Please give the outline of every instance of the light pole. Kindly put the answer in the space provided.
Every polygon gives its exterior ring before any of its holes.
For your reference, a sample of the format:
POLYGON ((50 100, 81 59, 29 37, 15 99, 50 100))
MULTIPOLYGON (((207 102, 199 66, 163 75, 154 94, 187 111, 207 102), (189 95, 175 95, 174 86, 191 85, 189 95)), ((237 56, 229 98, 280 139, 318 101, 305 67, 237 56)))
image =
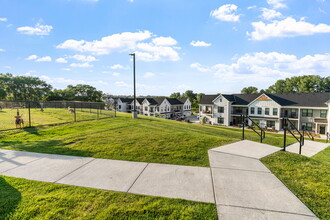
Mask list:
POLYGON ((133 78, 134 94, 134 98, 133 103, 134 103, 133 105, 132 118, 137 118, 136 105, 136 85, 135 70, 135 53, 133 53, 128 55, 133 56, 133 78))

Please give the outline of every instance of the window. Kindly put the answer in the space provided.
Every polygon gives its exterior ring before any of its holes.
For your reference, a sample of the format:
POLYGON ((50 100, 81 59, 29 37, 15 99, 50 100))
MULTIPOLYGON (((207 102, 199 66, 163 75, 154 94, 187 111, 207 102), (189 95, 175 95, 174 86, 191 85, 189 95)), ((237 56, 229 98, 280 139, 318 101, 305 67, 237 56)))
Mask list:
POLYGON ((265 115, 269 115, 269 110, 270 112, 269 108, 265 108, 265 115))
POLYGON ((200 106, 199 109, 199 111, 202 111, 202 106, 200 106))
POLYGON ((291 116, 289 116, 293 118, 297 117, 297 110, 295 109, 291 109, 291 116))
POLYGON ((262 113, 262 108, 258 107, 258 114, 261 115, 262 113))
POLYGON ((320 117, 322 118, 326 118, 327 116, 327 110, 320 110, 320 117))
POLYGON ((219 102, 222 102, 222 99, 220 97, 219 102))
POLYGON ((255 108, 254 107, 250 107, 250 114, 255 114, 255 108))
POLYGON ((224 113, 224 107, 218 107, 218 113, 224 113))
POLYGON ((146 111, 148 111, 148 107, 146 105, 145 110, 146 111))
POLYGON ((273 115, 278 115, 278 109, 277 108, 273 108, 273 115))
POLYGON ((313 124, 309 122, 304 122, 301 124, 303 129, 305 128, 306 130, 311 131, 312 131, 313 124))
POLYGON ((275 121, 268 121, 267 119, 266 124, 267 122, 267 127, 275 127, 275 121))
POLYGON ((313 117, 313 110, 311 109, 302 109, 302 117, 313 117))
POLYGON ((118 105, 118 109, 121 109, 121 105, 118 105))
POLYGON ((224 118, 220 117, 218 117, 218 124, 224 124, 224 118))

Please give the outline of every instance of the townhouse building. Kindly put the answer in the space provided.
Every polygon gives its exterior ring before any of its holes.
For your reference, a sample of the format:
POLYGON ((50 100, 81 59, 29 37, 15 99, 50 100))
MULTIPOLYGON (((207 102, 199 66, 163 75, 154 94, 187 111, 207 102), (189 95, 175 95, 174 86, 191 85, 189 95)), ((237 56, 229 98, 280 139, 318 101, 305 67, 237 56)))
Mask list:
POLYGON ((324 93, 297 93, 275 94, 234 94, 228 95, 224 94, 214 95, 205 95, 201 98, 199 106, 200 113, 199 114, 200 121, 208 123, 229 126, 242 124, 242 120, 241 115, 247 115, 262 127, 272 129, 278 131, 282 129, 282 118, 287 117, 300 131, 304 127, 308 130, 320 134, 330 133, 330 92, 324 93))

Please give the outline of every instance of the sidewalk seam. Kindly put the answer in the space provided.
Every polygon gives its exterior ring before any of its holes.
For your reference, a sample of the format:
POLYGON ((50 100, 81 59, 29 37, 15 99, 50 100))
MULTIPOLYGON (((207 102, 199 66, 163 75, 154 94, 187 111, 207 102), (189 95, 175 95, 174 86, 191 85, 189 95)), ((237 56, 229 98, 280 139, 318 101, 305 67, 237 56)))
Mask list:
POLYGON ((215 205, 217 205, 217 202, 215 192, 215 188, 213 176, 212 169, 212 167, 210 167, 211 181, 212 179, 211 184, 212 182, 212 186, 214 201, 215 205))
POLYGON ((139 178, 148 166, 150 163, 147 163, 147 164, 143 169, 141 172, 134 181, 128 189, 127 192, 131 191, 130 190, 139 178))
POLYGON ((44 158, 47 158, 45 157, 41 157, 39 158, 38 158, 27 163, 20 166, 14 167, 4 171, 0 173, 2 175, 4 175, 4 173, 15 169, 19 168, 23 166, 25 166, 36 161, 40 160, 44 158))
POLYGON ((94 161, 95 159, 96 161, 96 158, 92 158, 92 160, 91 160, 75 169, 72 171, 66 174, 53 182, 53 183, 57 183, 57 182, 71 174, 76 171, 90 163, 94 161))
POLYGON ((311 215, 298 213, 288 212, 284 211, 272 210, 266 209, 256 208, 248 207, 233 205, 217 204, 218 205, 232 207, 242 208, 246 209, 250 209, 264 211, 272 212, 281 213, 289 214, 298 215, 304 216, 313 217, 315 218, 316 216, 315 215, 311 215))
POLYGON ((250 172, 265 173, 270 173, 271 175, 271 172, 269 171, 263 171, 249 170, 245 169, 233 168, 219 167, 213 167, 211 168, 222 169, 234 170, 243 171, 250 172))

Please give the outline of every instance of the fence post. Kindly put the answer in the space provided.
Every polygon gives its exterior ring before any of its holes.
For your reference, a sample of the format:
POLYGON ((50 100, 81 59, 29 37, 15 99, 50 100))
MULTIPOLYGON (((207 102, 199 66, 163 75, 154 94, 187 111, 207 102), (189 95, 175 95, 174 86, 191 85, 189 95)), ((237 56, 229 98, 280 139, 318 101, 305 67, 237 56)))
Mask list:
POLYGON ((29 117, 28 115, 29 121, 29 127, 31 127, 31 114, 30 107, 31 109, 31 104, 29 101, 28 104, 29 102, 28 107, 28 113, 29 117))
POLYGON ((244 115, 241 115, 242 123, 243 121, 242 134, 242 140, 246 139, 245 138, 245 119, 244 115))
POLYGON ((284 117, 282 120, 282 126, 284 133, 284 148, 283 148, 285 152, 286 150, 286 120, 284 117))
POLYGON ((78 121, 76 119, 76 103, 74 103, 74 122, 78 121))

